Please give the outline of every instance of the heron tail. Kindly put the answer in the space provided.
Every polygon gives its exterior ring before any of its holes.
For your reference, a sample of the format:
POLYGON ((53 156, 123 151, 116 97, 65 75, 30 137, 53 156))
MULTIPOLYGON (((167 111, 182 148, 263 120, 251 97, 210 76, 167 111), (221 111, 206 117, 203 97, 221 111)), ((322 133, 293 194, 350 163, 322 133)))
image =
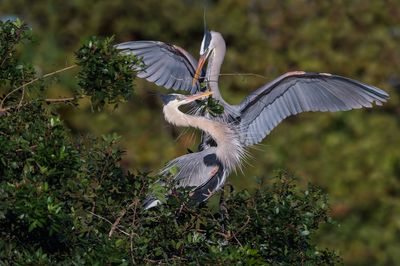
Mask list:
POLYGON ((146 198, 143 203, 142 206, 143 209, 147 210, 157 206, 162 203, 161 202, 161 201, 157 199, 157 198, 153 196, 150 196, 146 198))

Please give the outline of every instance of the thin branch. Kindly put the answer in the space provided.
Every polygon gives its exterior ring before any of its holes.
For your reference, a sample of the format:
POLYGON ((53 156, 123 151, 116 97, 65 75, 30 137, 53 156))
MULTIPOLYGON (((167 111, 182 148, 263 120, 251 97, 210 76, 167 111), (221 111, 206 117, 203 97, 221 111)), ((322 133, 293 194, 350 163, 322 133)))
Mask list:
POLYGON ((77 99, 79 98, 73 97, 68 97, 64 98, 48 98, 44 100, 48 103, 62 103, 72 101, 77 99))
POLYGON ((243 247, 241 243, 237 238, 234 232, 233 234, 232 232, 233 236, 233 237, 237 242, 240 246, 241 247, 243 247))
MULTIPOLYGON (((248 72, 250 73, 243 73, 237 72, 239 73, 219 73, 219 74, 207 77, 208 76, 199 76, 198 80, 199 79, 203 78, 203 79, 207 78, 209 79, 204 81, 207 82, 217 82, 215 81, 214 81, 210 78, 214 78, 218 76, 251 76, 261 78, 266 80, 270 79, 266 76, 254 73, 248 72)), ((185 81, 192 80, 192 78, 179 78, 173 75, 170 76, 175 80, 180 81, 185 81)))
POLYGON ((264 79, 270 79, 267 77, 259 74, 253 73, 220 73, 219 76, 252 76, 264 79))
POLYGON ((239 234, 242 230, 246 228, 249 223, 251 219, 249 215, 247 215, 247 219, 245 223, 244 222, 243 227, 242 225, 240 229, 239 227, 239 230, 235 233, 239 234))
MULTIPOLYGON (((107 219, 101 216, 94 213, 95 212, 88 211, 89 213, 98 218, 107 222, 112 225, 113 225, 113 223, 107 219)), ((124 234, 128 236, 130 236, 130 234, 117 227, 116 230, 117 230, 124 234)))
MULTIPOLYGON (((33 145, 29 147, 32 149, 32 150, 36 148, 37 146, 38 145, 33 145)), ((23 151, 23 149, 16 149, 15 152, 19 152, 23 151)))
POLYGON ((131 258, 133 265, 136 265, 135 256, 134 258, 134 254, 133 250, 134 252, 133 245, 133 235, 131 235, 130 238, 130 252, 131 258))
POLYGON ((249 223, 251 219, 249 215, 247 215, 247 219, 243 226, 236 231, 236 233, 232 231, 228 231, 227 233, 219 232, 216 233, 226 238, 224 239, 228 241, 229 241, 233 238, 237 241, 240 246, 242 246, 242 245, 238 239, 237 239, 236 235, 238 235, 242 232, 241 231, 245 229, 249 223))
POLYGON ((133 226, 131 227, 136 227, 135 222, 136 224, 136 217, 138 204, 141 202, 137 199, 133 200, 135 201, 127 208, 131 208, 133 204, 134 208, 133 217, 131 225, 133 226))
POLYGON ((3 106, 6 99, 11 95, 17 91, 41 79, 43 79, 57 74, 68 70, 76 67, 78 65, 72 65, 62 69, 43 75, 42 77, 36 78, 18 87, 7 94, 2 100, 0 104, 0 110, 3 109, 3 106))
POLYGON ((149 262, 155 264, 156 263, 160 263, 160 261, 148 259, 146 258, 144 258, 144 261, 149 262))
POLYGON ((3 58, 3 59, 0 65, 1 68, 7 59, 9 54, 9 50, 7 50, 5 54, 7 55, 3 58))
MULTIPOLYGON (((62 103, 73 101, 84 97, 86 96, 82 96, 80 97, 75 97, 57 98, 50 98, 44 99, 44 101, 50 104, 55 103, 53 104, 62 103)), ((15 108, 16 106, 9 106, 11 107, 1 108, 0 106, 0 115, 1 115, 11 109, 15 108)), ((22 104, 17 106, 18 108, 22 107, 23 106, 22 104)))
POLYGON ((131 225, 130 243, 130 252, 131 258, 133 265, 136 265, 135 257, 134 256, 133 241, 133 237, 135 233, 134 234, 133 230, 135 227, 136 217, 137 207, 139 203, 139 201, 140 200, 136 199, 134 201, 128 208, 132 206, 132 204, 134 204, 134 208, 133 217, 131 225))
POLYGON ((112 225, 112 226, 109 232, 109 238, 111 238, 112 234, 113 234, 117 227, 120 222, 120 221, 126 213, 126 209, 123 209, 120 213, 119 217, 118 217, 112 225))
MULTIPOLYGON (((18 108, 20 108, 22 104, 24 98, 25 92, 25 86, 22 87, 22 92, 20 102, 19 100, 18 108)), ((22 78, 24 81, 24 73, 22 70, 22 78)))
POLYGON ((111 224, 112 224, 112 222, 105 218, 99 215, 98 215, 91 211, 88 211, 88 212, 96 217, 101 219, 111 224))
POLYGON ((22 90, 22 94, 18 105, 17 108, 19 108, 23 105, 22 104, 24 97, 25 91, 25 87, 23 87, 22 90))

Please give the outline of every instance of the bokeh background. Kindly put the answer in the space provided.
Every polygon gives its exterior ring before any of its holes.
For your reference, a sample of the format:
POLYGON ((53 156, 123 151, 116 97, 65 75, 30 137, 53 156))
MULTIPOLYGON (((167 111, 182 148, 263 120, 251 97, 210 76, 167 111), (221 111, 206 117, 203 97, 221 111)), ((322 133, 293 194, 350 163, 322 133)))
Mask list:
MULTIPOLYGON (((391 100, 382 107, 338 113, 306 113, 287 119, 260 145, 251 150, 253 158, 243 173, 231 176, 230 180, 238 190, 256 186, 255 177, 267 178, 280 169, 285 169, 298 176, 304 185, 311 182, 320 186, 329 194, 333 216, 339 225, 323 228, 315 240, 316 244, 338 250, 346 265, 395 265, 400 263, 400 39, 400 4, 399 0, 377 1, 309 1, 220 0, 207 2, 207 23, 209 28, 222 33, 227 43, 227 52, 221 73, 256 73, 265 77, 245 76, 223 76, 220 80, 220 90, 229 103, 237 103, 248 94, 268 81, 288 71, 299 70, 334 73, 349 77, 380 87, 390 93, 391 100)), ((203 9, 205 1, 178 0, 126 0, 101 1, 1 0, 0 5, 0 16, 18 16, 33 28, 36 40, 23 51, 25 60, 33 60, 39 73, 46 73, 74 64, 74 52, 81 44, 83 39, 93 35, 104 36, 114 35, 116 43, 131 40, 159 40, 179 45, 197 57, 203 32, 203 9)), ((84 100, 79 107, 64 107, 59 110, 73 134, 82 135, 89 133, 98 135, 116 132, 122 136, 122 145, 127 152, 124 160, 125 168, 134 171, 157 171, 169 160, 185 153, 187 148, 195 149, 198 141, 197 132, 173 128, 165 123, 156 91, 165 91, 143 80, 137 80, 134 98, 118 108, 99 113, 93 112, 84 100)), ((61 74, 48 92, 50 96, 68 96, 72 87, 77 86, 74 76, 76 71, 61 74)))

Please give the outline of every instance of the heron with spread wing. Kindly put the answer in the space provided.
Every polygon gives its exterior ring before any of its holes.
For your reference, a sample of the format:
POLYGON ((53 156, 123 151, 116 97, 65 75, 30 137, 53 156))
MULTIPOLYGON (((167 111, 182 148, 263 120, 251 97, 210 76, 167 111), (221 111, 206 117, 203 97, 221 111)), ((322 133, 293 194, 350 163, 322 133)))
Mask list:
POLYGON ((183 90, 192 94, 202 92, 209 88, 213 98, 219 101, 224 108, 224 113, 219 117, 192 115, 185 114, 178 110, 179 105, 187 104, 208 94, 198 94, 194 97, 172 94, 164 107, 164 113, 166 120, 178 126, 193 127, 199 128, 206 133, 200 146, 200 151, 189 155, 193 157, 189 160, 179 160, 180 156, 167 165, 177 165, 180 172, 176 175, 181 185, 187 187, 194 187, 194 192, 201 191, 208 183, 206 194, 198 200, 205 200, 222 186, 228 174, 239 165, 244 153, 245 147, 259 143, 285 118, 302 112, 313 111, 332 112, 343 111, 365 107, 372 107, 373 103, 380 105, 389 98, 387 93, 377 88, 346 77, 324 73, 312 73, 301 71, 289 72, 266 84, 249 95, 238 105, 230 105, 221 96, 218 85, 220 70, 226 51, 225 41, 220 33, 212 31, 206 31, 201 44, 199 63, 189 53, 177 46, 155 41, 138 41, 119 44, 117 48, 126 53, 132 53, 141 58, 147 67, 142 71, 138 73, 138 77, 144 78, 168 89, 183 90), (219 166, 208 169, 208 165, 219 166), (208 62, 205 72, 203 66, 208 62))

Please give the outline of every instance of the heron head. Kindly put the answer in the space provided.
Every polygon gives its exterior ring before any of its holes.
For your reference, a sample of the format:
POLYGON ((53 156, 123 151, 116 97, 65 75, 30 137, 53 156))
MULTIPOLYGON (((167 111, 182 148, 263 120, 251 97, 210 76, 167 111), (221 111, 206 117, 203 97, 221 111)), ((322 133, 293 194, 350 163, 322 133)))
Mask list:
POLYGON ((169 104, 173 101, 178 101, 178 97, 179 98, 184 95, 176 94, 160 94, 160 97, 164 105, 168 105, 169 104))
POLYGON ((202 92, 197 94, 191 95, 173 94, 169 94, 165 95, 161 94, 160 96, 162 101, 163 101, 164 106, 169 105, 174 105, 178 106, 190 103, 198 99, 201 99, 207 97, 213 93, 210 91, 205 91, 207 92, 202 92))
POLYGON ((200 56, 197 68, 196 69, 195 74, 192 81, 192 85, 194 85, 197 81, 203 68, 205 63, 211 54, 217 46, 221 48, 223 45, 223 49, 225 49, 225 42, 220 33, 206 30, 204 34, 200 49, 200 56))

